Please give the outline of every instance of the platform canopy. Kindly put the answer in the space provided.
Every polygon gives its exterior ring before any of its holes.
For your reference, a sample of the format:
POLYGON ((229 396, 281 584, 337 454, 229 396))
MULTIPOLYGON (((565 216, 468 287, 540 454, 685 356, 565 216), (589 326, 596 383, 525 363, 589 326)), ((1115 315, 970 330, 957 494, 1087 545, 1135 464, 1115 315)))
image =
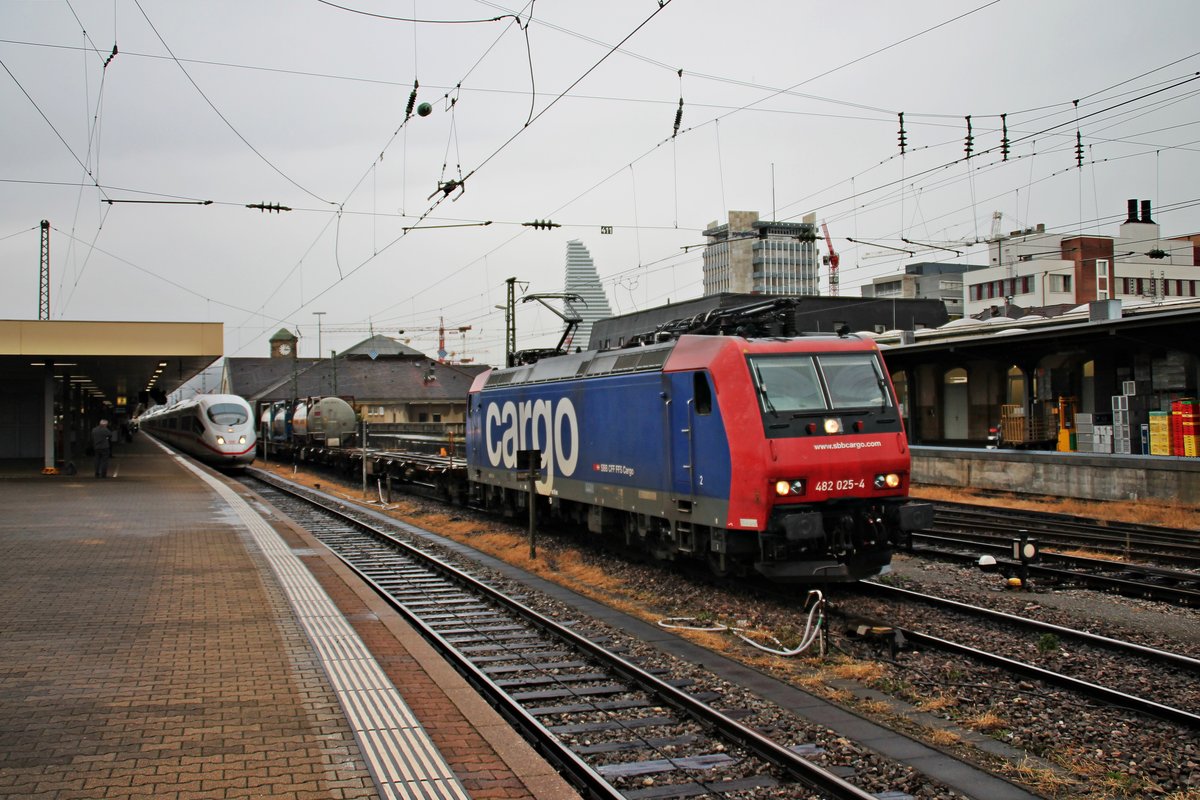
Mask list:
POLYGON ((133 407, 140 392, 153 389, 169 394, 223 355, 223 323, 193 322, 127 322, 35 320, 0 320, 0 380, 6 385, 20 385, 45 374, 47 367, 52 368, 56 377, 82 386, 100 402, 133 407))

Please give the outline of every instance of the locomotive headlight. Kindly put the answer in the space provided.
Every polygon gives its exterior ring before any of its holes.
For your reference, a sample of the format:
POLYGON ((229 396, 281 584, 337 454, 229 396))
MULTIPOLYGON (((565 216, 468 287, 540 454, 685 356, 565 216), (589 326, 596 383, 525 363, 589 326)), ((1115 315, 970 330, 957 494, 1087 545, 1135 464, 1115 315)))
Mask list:
POLYGON ((876 489, 894 488, 898 488, 901 482, 900 475, 896 473, 889 473, 876 475, 874 479, 874 485, 876 489))
POLYGON ((805 494, 805 482, 802 478, 795 480, 780 480, 775 483, 775 489, 777 496, 783 497, 792 496, 801 496, 805 494))
POLYGON ((241 435, 239 439, 239 444, 244 444, 246 443, 246 439, 245 435, 241 435))
POLYGON ((836 434, 842 432, 843 428, 841 419, 831 417, 824 420, 824 430, 826 434, 836 434))
POLYGON ((219 435, 216 436, 216 441, 218 445, 223 445, 226 443, 224 437, 219 435))

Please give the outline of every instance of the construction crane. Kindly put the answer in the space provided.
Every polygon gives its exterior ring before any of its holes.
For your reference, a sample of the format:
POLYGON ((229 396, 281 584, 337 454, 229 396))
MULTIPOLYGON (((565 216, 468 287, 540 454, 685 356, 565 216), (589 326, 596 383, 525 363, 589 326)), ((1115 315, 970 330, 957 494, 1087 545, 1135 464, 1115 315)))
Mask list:
MULTIPOLYGON (((444 323, 444 317, 439 317, 439 326, 407 326, 398 330, 397 334, 402 336, 406 333, 423 332, 437 332, 439 336, 438 343, 437 359, 439 363, 446 363, 447 356, 453 355, 446 350, 445 338, 447 329, 444 323)), ((372 325, 366 328, 358 327, 330 327, 324 328, 325 333, 333 333, 365 332, 374 335, 377 330, 377 326, 372 325)), ((465 352, 465 334, 472 329, 471 325, 450 327, 451 332, 463 334, 463 349, 465 352)), ((470 363, 473 359, 464 357, 459 359, 460 363, 470 363)))
POLYGON ((829 267, 829 295, 835 297, 839 295, 839 279, 838 268, 840 260, 840 256, 834 249, 831 237, 828 230, 827 224, 823 220, 822 228, 826 241, 828 249, 828 255, 823 258, 823 263, 829 267))
MULTIPOLYGON (((402 335, 407 331, 437 331, 439 335, 438 348, 437 354, 439 363, 445 363, 446 359, 449 354, 446 349, 445 340, 446 328, 444 322, 444 317, 439 317, 439 326, 435 327, 409 327, 399 330, 398 333, 402 335)), ((451 329, 459 333, 464 334, 473 328, 470 324, 465 326, 459 326, 451 329)), ((464 337, 464 350, 465 348, 465 335, 464 337)))

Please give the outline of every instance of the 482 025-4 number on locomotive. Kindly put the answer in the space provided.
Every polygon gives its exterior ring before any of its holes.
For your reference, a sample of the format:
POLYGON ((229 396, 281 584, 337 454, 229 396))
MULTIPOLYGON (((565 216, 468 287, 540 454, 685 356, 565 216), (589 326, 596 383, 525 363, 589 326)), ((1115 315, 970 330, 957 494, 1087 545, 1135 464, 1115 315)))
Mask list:
POLYGON ((477 376, 468 399, 467 458, 473 503, 514 512, 526 506, 528 474, 517 469, 518 450, 541 451, 536 493, 546 513, 665 559, 700 559, 720 574, 758 574, 779 582, 853 581, 889 570, 892 549, 911 531, 932 525, 932 506, 908 501, 910 456, 900 410, 879 350, 873 341, 853 336, 808 336, 789 338, 684 335, 670 342, 626 349, 569 354, 477 376))

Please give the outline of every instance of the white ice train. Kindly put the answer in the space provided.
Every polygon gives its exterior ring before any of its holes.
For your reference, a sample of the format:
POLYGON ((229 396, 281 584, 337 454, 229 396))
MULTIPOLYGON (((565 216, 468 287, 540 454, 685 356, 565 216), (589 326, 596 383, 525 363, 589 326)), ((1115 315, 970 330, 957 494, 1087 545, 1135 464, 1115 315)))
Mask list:
POLYGON ((250 407, 241 396, 223 394, 203 395, 165 407, 157 407, 140 416, 136 422, 140 429, 211 466, 229 468, 244 468, 255 459, 256 435, 255 424, 250 407))

